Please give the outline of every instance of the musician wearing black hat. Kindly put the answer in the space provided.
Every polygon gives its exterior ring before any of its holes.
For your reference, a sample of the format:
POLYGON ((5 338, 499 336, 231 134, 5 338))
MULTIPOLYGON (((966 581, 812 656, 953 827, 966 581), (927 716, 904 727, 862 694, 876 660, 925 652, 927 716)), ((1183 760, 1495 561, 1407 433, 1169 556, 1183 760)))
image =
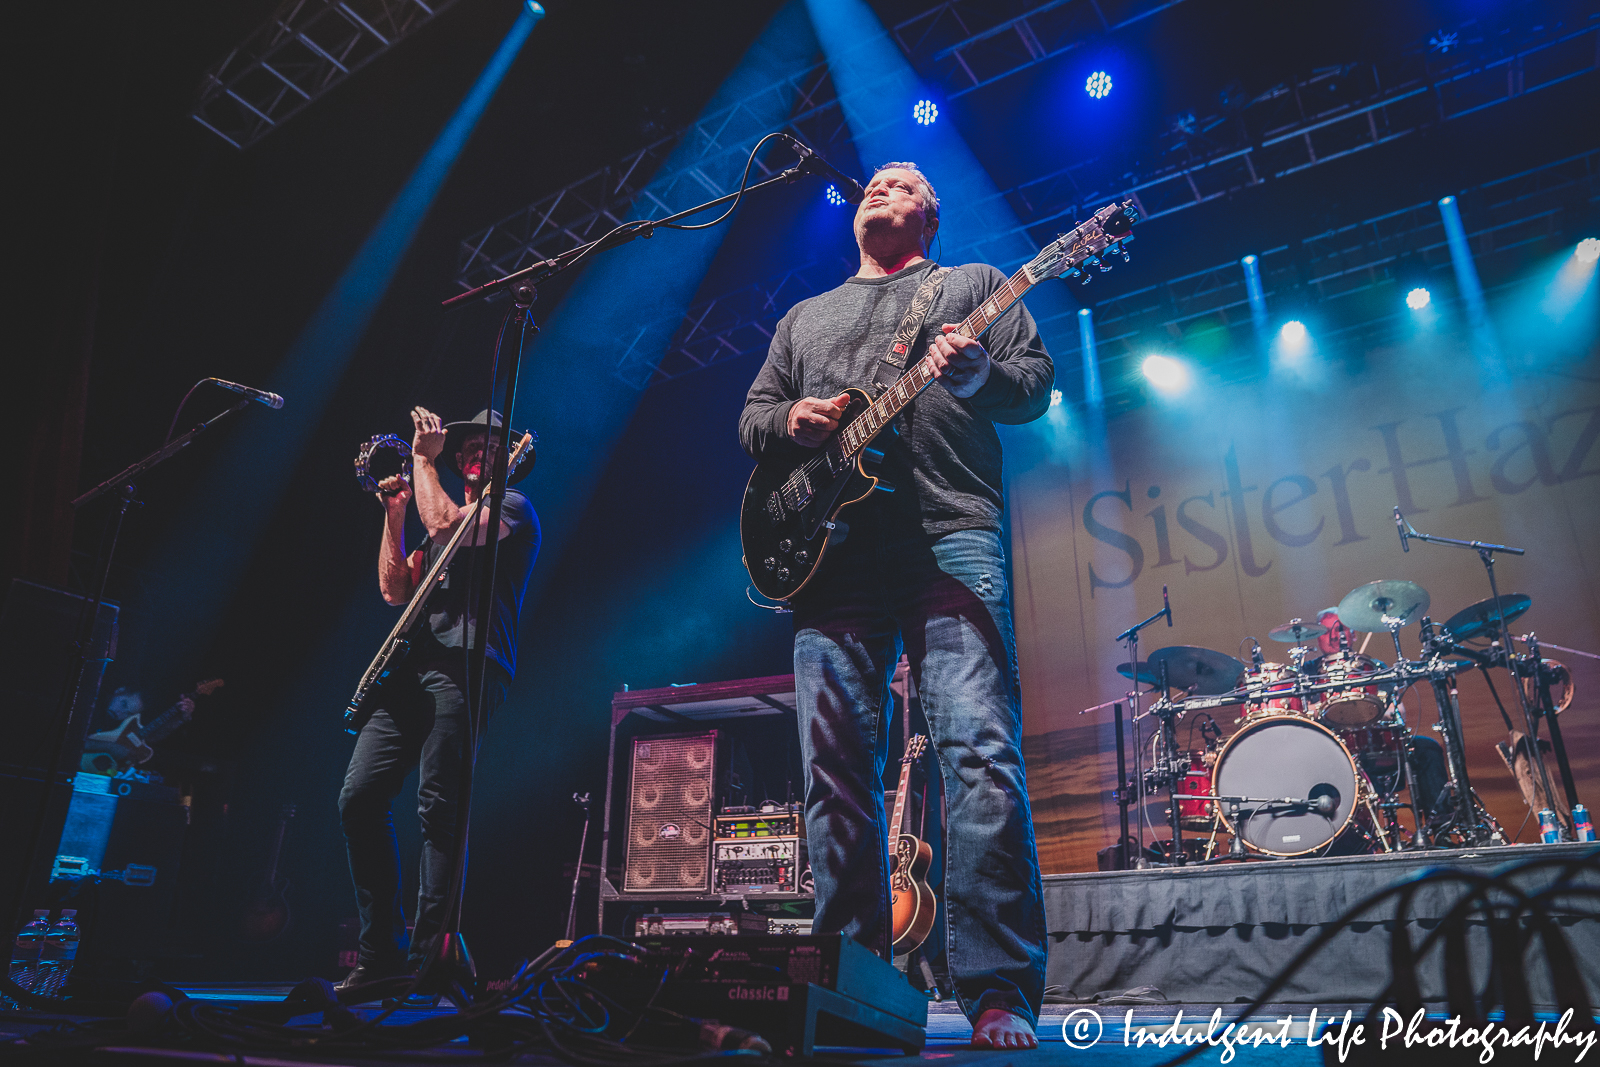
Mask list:
MULTIPOLYGON (((455 852, 461 787, 469 737, 468 696, 478 691, 469 684, 469 652, 487 614, 486 702, 477 719, 483 725, 504 698, 515 669, 518 617, 540 542, 540 525, 528 497, 508 487, 502 505, 492 610, 482 613, 470 602, 487 562, 489 508, 478 508, 504 440, 500 415, 486 410, 472 420, 444 425, 438 416, 420 406, 413 411, 412 484, 397 475, 379 482, 386 515, 379 554, 379 588, 387 604, 405 605, 462 521, 476 523, 427 602, 427 617, 404 663, 375 694, 376 708, 359 733, 340 796, 340 811, 361 924, 358 963, 338 989, 412 972, 422 963, 442 926, 455 852), (418 811, 423 842, 414 930, 408 939, 397 846, 389 807, 413 768, 418 770, 418 811), (413 498, 428 540, 408 555, 404 541, 408 507, 413 498), (440 463, 464 482, 464 502, 458 505, 440 481, 440 463)), ((510 480, 532 469, 530 454, 510 480)))

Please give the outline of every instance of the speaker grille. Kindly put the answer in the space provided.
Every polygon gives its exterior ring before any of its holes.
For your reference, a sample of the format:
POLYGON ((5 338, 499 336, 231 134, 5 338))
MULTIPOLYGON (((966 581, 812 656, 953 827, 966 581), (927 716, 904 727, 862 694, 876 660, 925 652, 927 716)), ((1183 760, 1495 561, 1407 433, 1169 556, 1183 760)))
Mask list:
POLYGON ((635 892, 708 892, 710 888, 710 853, 718 734, 713 731, 700 735, 634 738, 631 762, 627 853, 623 889, 635 892))

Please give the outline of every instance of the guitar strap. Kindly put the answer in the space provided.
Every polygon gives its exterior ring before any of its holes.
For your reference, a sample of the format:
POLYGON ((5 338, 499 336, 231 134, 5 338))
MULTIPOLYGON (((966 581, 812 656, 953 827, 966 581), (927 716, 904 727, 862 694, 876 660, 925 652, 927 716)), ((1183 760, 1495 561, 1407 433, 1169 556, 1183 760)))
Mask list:
POLYGON ((935 267, 917 290, 908 310, 894 333, 887 353, 877 366, 873 383, 875 395, 880 395, 893 385, 905 371, 909 355, 946 277, 952 272, 952 268, 935 267))

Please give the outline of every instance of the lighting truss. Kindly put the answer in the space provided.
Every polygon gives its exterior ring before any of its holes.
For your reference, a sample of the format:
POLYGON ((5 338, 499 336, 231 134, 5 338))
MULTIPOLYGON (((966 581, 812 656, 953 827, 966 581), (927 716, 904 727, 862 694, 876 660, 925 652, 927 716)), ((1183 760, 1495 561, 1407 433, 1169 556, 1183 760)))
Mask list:
POLYGON ((235 147, 243 149, 269 133, 320 96, 453 5, 457 0, 285 0, 265 23, 205 75, 192 118, 235 147))
POLYGON ((1064 54, 1099 37, 1155 15, 1183 0, 1048 0, 1044 3, 988 0, 948 0, 893 27, 894 38, 919 71, 947 86, 947 99, 958 97, 1033 65, 1064 54))

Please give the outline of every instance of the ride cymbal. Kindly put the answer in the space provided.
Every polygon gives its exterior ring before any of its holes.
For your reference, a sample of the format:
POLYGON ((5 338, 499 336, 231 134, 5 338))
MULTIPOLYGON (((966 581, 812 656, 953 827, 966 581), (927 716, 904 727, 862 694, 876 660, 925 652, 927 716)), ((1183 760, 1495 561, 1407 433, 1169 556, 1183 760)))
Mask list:
MULTIPOLYGON (((1495 597, 1485 599, 1457 612, 1445 622, 1444 626, 1456 640, 1461 641, 1488 634, 1497 628, 1495 597)), ((1509 593, 1498 596, 1499 603, 1506 625, 1517 619, 1531 608, 1531 596, 1519 593, 1509 593)))
POLYGON ((1191 691, 1196 695, 1217 695, 1231 691, 1245 668, 1242 662, 1227 654, 1204 648, 1191 646, 1174 646, 1154 651, 1149 658, 1149 666, 1159 677, 1165 664, 1167 684, 1172 687, 1191 691))
POLYGON ((1429 605, 1431 597, 1421 585, 1405 580, 1380 580, 1368 583, 1353 590, 1340 601, 1337 611, 1340 620, 1351 630, 1365 632, 1386 632, 1393 626, 1403 628, 1419 618, 1429 605))

